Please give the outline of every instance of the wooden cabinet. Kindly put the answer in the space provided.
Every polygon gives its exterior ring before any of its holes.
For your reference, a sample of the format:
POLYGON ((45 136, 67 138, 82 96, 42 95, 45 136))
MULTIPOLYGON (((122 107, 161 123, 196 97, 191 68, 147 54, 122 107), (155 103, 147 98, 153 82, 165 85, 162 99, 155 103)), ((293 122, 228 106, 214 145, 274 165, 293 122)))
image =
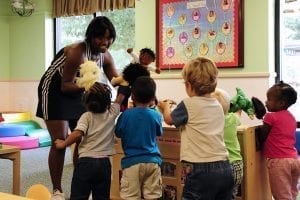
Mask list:
MULTIPOLYGON (((249 127, 241 126, 238 130, 238 135, 244 160, 244 179, 241 188, 241 196, 237 199, 242 200, 272 200, 268 183, 267 172, 266 173, 265 162, 260 151, 256 151, 255 146, 255 127, 249 127)), ((186 174, 189 172, 189 166, 180 164, 180 134, 177 128, 169 127, 164 127, 164 132, 162 137, 158 137, 158 143, 161 153, 163 161, 162 167, 162 177, 164 192, 163 191, 164 200, 171 199, 175 195, 177 200, 181 199, 182 190, 186 174)), ((119 188, 121 173, 120 163, 123 156, 123 153, 120 140, 116 140, 116 148, 117 154, 113 156, 113 160, 112 164, 113 168, 112 184, 111 189, 111 199, 121 199, 119 196, 119 188)))
POLYGON ((243 158, 244 170, 244 177, 241 189, 242 191, 242 195, 240 199, 245 200, 272 200, 272 197, 269 185, 268 177, 267 173, 266 162, 262 155, 261 151, 256 150, 255 137, 255 127, 250 127, 240 126, 238 130, 238 137, 240 144, 243 158))

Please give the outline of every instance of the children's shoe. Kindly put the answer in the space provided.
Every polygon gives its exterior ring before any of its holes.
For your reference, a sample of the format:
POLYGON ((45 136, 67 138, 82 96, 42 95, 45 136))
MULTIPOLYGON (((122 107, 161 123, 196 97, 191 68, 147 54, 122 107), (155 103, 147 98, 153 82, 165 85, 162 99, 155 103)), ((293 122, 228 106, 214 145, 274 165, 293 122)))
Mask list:
POLYGON ((67 200, 65 198, 65 194, 56 189, 56 191, 55 189, 51 198, 51 200, 67 200))
POLYGON ((93 200, 92 195, 92 191, 89 196, 88 200, 93 200))

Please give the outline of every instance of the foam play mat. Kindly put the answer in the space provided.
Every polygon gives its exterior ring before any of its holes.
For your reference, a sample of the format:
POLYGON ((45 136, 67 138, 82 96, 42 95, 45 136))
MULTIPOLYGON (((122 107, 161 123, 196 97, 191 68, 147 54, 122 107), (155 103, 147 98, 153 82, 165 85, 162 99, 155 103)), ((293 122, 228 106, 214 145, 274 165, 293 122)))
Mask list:
POLYGON ((51 138, 49 133, 47 129, 43 129, 40 124, 35 121, 31 118, 31 112, 6 111, 8 112, 1 112, 4 119, 0 124, 0 143, 16 146, 20 147, 22 149, 26 149, 42 147, 49 146, 51 145, 51 138))
POLYGON ((9 125, 9 124, 22 126, 24 128, 25 132, 25 134, 26 134, 32 130, 39 129, 41 129, 41 127, 37 122, 32 120, 30 120, 26 121, 15 122, 9 123, 3 123, 8 125, 9 125))
POLYGON ((39 147, 39 139, 37 137, 23 136, 17 136, 15 137, 0 137, 0 143, 8 145, 16 146, 20 148, 21 149, 28 149, 35 148, 39 147))
POLYGON ((50 146, 51 144, 51 138, 47 129, 33 129, 35 130, 31 130, 26 133, 26 135, 27 135, 31 137, 35 137, 39 139, 39 146, 41 147, 50 146))
POLYGON ((2 112, 2 116, 4 119, 4 121, 5 123, 18 122, 31 120, 31 113, 29 112, 21 112, 15 111, 17 112, 12 111, 8 111, 6 112, 2 112))
POLYGON ((0 126, 0 138, 3 137, 9 137, 20 136, 24 136, 25 134, 25 130, 23 126, 21 125, 13 124, 9 124, 1 123, 0 126))

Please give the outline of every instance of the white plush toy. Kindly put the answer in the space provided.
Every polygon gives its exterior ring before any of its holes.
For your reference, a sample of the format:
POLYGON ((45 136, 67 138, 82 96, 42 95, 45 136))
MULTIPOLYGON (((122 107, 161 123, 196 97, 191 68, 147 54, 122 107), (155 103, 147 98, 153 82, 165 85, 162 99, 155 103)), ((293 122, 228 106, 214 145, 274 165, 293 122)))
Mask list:
POLYGON ((76 77, 76 86, 77 84, 80 88, 81 87, 85 88, 85 91, 89 90, 89 89, 93 84, 99 80, 100 76, 100 70, 98 65, 97 67, 97 63, 93 61, 85 60, 85 62, 84 63, 80 65, 80 69, 79 71, 80 75, 77 79, 76 77))

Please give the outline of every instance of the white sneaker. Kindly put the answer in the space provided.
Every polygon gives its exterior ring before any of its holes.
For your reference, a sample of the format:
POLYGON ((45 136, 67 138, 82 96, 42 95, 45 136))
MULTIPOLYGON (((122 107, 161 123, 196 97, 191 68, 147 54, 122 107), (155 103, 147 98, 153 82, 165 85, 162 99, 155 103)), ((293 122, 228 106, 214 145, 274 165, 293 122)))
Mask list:
POLYGON ((88 200, 93 200, 92 195, 92 191, 89 196, 88 200))
POLYGON ((65 198, 65 194, 56 189, 56 191, 55 189, 51 198, 51 200, 67 200, 65 198))

